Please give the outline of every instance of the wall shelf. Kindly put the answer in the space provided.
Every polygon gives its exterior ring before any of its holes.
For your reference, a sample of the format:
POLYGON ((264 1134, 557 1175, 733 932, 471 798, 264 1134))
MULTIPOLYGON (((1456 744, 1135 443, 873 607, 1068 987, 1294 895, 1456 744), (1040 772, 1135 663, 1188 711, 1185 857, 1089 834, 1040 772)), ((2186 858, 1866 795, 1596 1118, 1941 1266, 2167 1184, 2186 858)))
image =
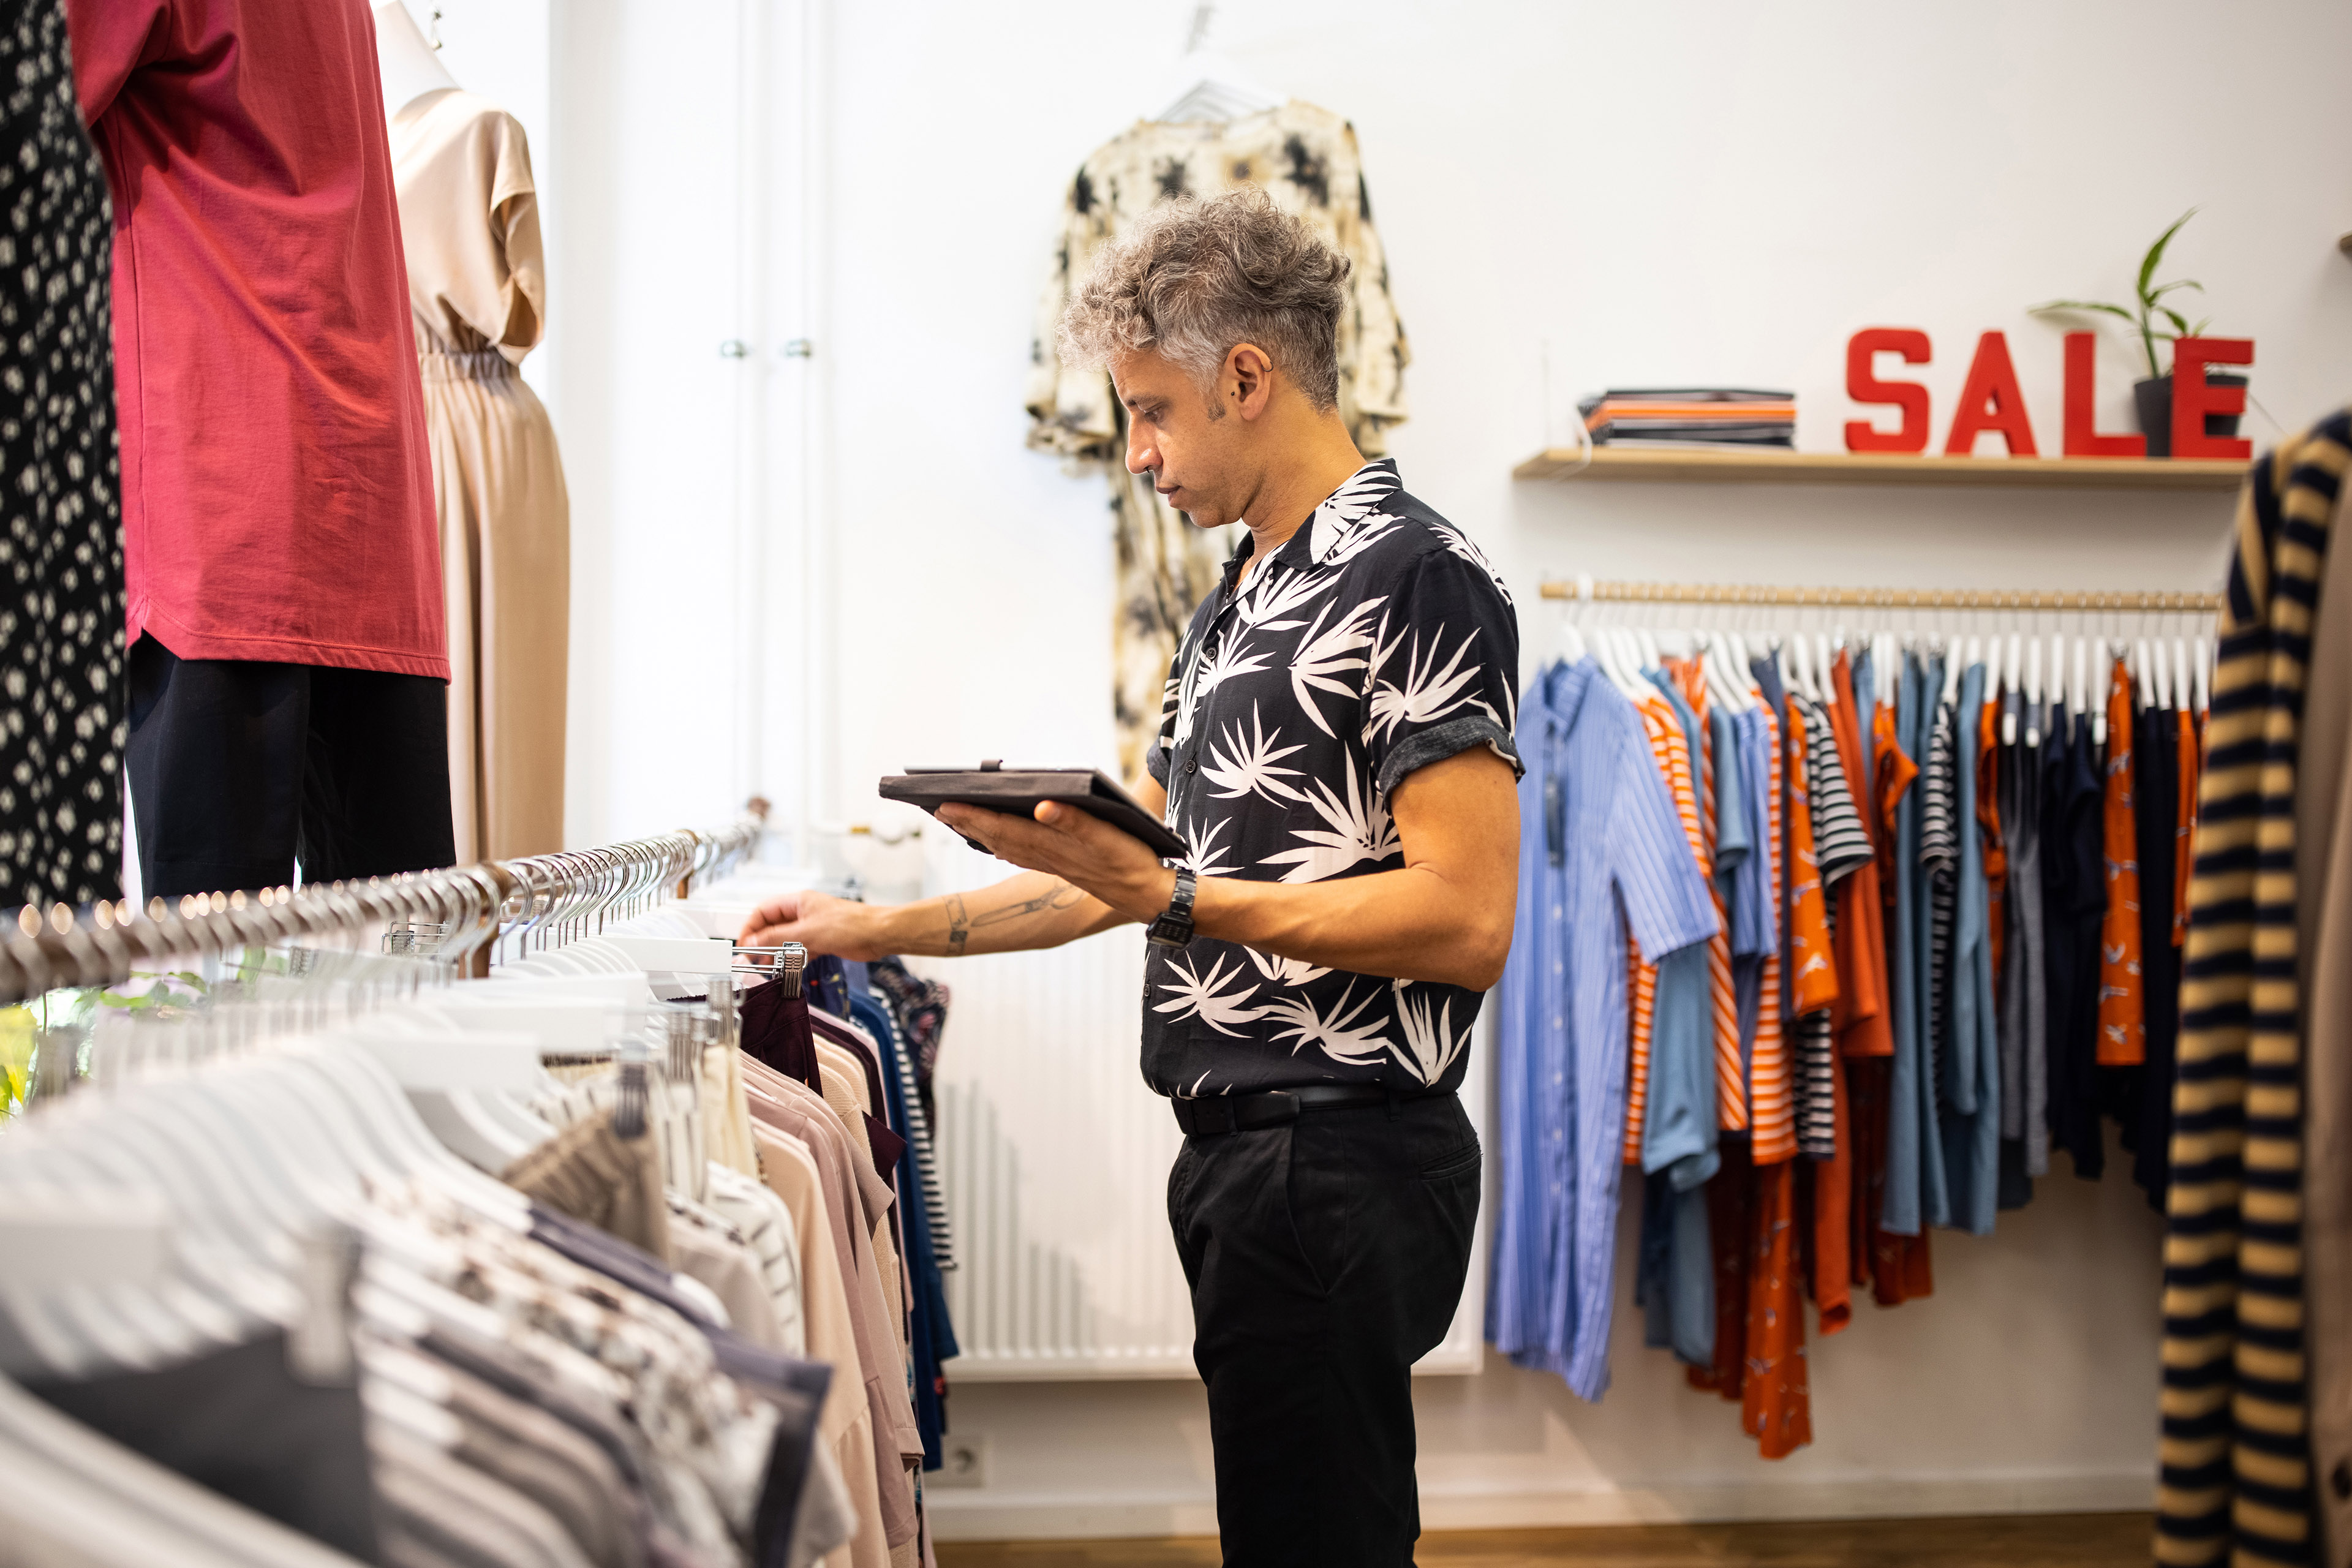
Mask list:
POLYGON ((1667 482, 2002 486, 2030 488, 2234 491, 2250 466, 2247 461, 2098 458, 1993 458, 1917 457, 1906 455, 1601 447, 1594 448, 1590 465, 1580 468, 1580 452, 1573 447, 1549 448, 1515 467, 1514 479, 1667 482))

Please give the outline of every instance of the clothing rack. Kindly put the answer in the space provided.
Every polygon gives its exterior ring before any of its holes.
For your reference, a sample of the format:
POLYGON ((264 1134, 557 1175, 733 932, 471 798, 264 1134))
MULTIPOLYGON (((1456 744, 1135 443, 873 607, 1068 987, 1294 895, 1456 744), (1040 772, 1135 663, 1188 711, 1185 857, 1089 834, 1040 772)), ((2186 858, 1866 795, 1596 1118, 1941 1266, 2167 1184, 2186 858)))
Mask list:
MULTIPOLYGON (((673 832, 604 847, 367 880, 184 896, 173 905, 157 897, 143 910, 102 900, 79 912, 65 904, 18 910, 15 932, 0 942, 0 1003, 21 1002, 58 989, 118 984, 170 959, 288 943, 353 943, 380 933, 384 954, 417 959, 440 978, 486 975, 498 943, 532 952, 591 934, 733 868, 753 849, 765 823, 756 811, 718 829, 673 832)), ((795 984, 805 954, 788 946, 765 955, 795 984)))
POLYGON ((1546 580, 1539 588, 1543 599, 1587 602, 1699 604, 1768 606, 1846 606, 1891 609, 1920 608, 1989 612, 2015 611, 2095 613, 2216 614, 2224 604, 2221 595, 2170 592, 2063 592, 1994 589, 1948 590, 1883 587, 1790 586, 1601 581, 1580 576, 1572 580, 1546 580))

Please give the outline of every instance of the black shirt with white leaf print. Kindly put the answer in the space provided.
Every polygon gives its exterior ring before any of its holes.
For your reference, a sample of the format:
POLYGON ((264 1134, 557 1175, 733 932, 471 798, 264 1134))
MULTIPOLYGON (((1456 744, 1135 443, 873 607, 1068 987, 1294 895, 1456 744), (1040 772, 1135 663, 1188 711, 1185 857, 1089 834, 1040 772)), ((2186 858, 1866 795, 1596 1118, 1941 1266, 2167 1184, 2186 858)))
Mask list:
MULTIPOLYGON (((1307 883, 1399 868, 1404 860, 1389 809, 1391 793, 1412 771, 1482 744, 1521 769, 1513 742, 1519 646, 1514 607, 1498 576, 1469 538, 1402 489, 1392 459, 1362 467, 1235 593, 1251 542, 1227 564, 1221 587, 1199 605, 1170 673, 1160 732, 1148 766, 1169 791, 1168 821, 1190 847, 1200 876, 1307 883)), ((1328 1082, 1386 1084, 1406 1091, 1459 1087, 1481 994, 1454 985, 1351 974, 1202 937, 1182 949, 1147 949, 1141 1068, 1160 1093, 1194 1097, 1328 1082)))

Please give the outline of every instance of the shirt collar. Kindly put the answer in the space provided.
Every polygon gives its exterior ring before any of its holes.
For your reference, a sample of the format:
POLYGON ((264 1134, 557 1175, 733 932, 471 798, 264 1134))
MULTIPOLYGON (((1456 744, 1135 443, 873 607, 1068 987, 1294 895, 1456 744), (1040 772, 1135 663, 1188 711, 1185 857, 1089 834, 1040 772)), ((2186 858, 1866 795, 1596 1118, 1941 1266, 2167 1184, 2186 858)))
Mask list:
MULTIPOLYGON (((1348 535, 1368 520, 1379 515, 1379 503, 1402 489, 1394 458, 1382 458, 1366 463, 1339 486, 1275 553, 1268 564, 1298 570, 1326 562, 1348 535)), ((1229 594, 1255 549, 1255 537, 1246 535, 1224 568, 1224 585, 1229 594)))
POLYGON ((1542 675, 1540 688, 1540 701, 1563 733, 1574 728, 1599 668, 1596 659, 1590 654, 1572 664, 1556 664, 1542 675))

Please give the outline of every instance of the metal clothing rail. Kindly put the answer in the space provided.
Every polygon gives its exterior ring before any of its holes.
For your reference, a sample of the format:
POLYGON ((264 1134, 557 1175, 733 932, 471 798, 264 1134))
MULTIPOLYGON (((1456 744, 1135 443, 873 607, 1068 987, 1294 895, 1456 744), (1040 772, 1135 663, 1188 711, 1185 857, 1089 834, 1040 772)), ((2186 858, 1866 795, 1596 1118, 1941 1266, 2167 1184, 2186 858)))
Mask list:
POLYGON ((1994 612, 2217 614, 2224 605, 2221 595, 2170 592, 2065 592, 2011 590, 1949 590, 1880 587, 1788 586, 1579 580, 1543 582, 1539 592, 1544 599, 1586 602, 1725 605, 1738 606, 1844 606, 1884 609, 1929 609, 1994 612))
POLYGON ((486 974, 494 943, 509 941, 526 952, 563 943, 632 917, 665 898, 688 896, 698 883, 732 868, 756 846, 765 815, 753 812, 719 829, 679 831, 595 848, 351 882, 187 896, 172 904, 158 897, 143 910, 103 900, 80 912, 67 905, 18 910, 15 931, 0 942, 0 1002, 18 1002, 57 989, 117 984, 172 959, 285 943, 352 945, 381 932, 384 952, 415 958, 442 977, 486 974))

